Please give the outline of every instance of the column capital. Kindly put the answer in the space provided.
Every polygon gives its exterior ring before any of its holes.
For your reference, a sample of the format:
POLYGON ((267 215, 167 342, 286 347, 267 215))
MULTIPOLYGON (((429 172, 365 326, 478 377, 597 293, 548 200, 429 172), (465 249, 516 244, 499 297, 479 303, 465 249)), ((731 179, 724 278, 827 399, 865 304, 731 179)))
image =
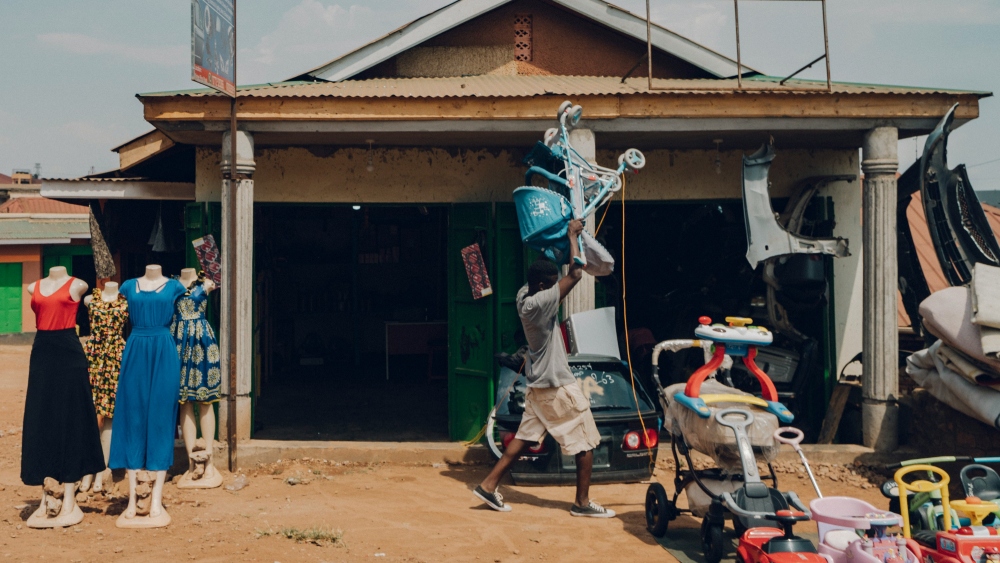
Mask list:
POLYGON ((875 127, 865 133, 862 145, 862 160, 861 164, 862 172, 867 176, 894 174, 898 171, 898 158, 897 154, 898 136, 898 130, 894 127, 875 127))
MULTIPOLYGON (((255 170, 254 149, 254 140, 251 133, 245 131, 237 130, 237 173, 250 177, 252 176, 255 170)), ((231 133, 227 131, 222 134, 220 167, 224 177, 228 178, 231 170, 231 133)))

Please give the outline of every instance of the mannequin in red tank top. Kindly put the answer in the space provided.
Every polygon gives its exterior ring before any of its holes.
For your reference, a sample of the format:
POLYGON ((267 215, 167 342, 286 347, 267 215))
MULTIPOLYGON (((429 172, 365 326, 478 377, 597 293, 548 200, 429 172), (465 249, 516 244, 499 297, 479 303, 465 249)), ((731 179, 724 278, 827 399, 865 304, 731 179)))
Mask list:
MULTIPOLYGON (((29 284, 27 290, 31 296, 31 307, 36 315, 36 329, 41 330, 61 330, 75 327, 76 312, 82 297, 88 289, 88 283, 71 277, 64 266, 55 266, 49 269, 48 277, 29 284)), ((38 510, 28 519, 27 526, 34 528, 44 528, 65 527, 77 524, 83 519, 83 513, 75 503, 76 483, 64 483, 64 493, 61 511, 55 518, 48 518, 46 514, 47 495, 44 489, 41 503, 38 510)))

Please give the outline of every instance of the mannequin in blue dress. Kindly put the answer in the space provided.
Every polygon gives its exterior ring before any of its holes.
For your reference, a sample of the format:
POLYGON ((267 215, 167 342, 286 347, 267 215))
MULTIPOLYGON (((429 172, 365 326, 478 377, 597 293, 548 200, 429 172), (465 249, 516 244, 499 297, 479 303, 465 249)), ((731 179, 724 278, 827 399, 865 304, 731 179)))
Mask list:
POLYGON ((109 468, 126 468, 129 482, 129 504, 115 524, 121 528, 145 528, 162 527, 170 524, 170 517, 162 505, 163 488, 167 471, 173 463, 173 447, 178 407, 180 361, 169 328, 177 299, 186 291, 179 281, 164 277, 160 265, 148 265, 143 277, 128 280, 121 285, 120 292, 127 299, 133 328, 123 354, 117 394, 109 463, 109 468), (137 502, 138 470, 145 469, 155 475, 148 516, 139 513, 137 502))

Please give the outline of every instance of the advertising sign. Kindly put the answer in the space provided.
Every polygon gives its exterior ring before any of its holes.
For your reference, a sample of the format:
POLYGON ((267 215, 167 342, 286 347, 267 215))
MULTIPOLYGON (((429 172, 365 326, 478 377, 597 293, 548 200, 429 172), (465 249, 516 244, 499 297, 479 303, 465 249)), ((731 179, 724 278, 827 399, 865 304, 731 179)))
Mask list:
POLYGON ((233 0, 191 0, 192 16, 192 80, 232 96, 236 96, 235 77, 235 30, 233 25, 235 5, 233 0))

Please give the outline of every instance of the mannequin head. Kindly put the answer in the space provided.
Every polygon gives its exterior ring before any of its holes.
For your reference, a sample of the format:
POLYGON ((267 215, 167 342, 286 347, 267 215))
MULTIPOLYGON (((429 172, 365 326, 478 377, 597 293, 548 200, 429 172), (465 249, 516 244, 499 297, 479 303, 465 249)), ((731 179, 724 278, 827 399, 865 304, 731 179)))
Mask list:
POLYGON ((190 288, 198 279, 197 271, 193 268, 185 268, 181 270, 179 281, 186 287, 190 288))
POLYGON ((159 265, 152 264, 154 265, 147 265, 145 271, 144 277, 148 279, 158 279, 163 277, 162 271, 162 267, 159 265))

